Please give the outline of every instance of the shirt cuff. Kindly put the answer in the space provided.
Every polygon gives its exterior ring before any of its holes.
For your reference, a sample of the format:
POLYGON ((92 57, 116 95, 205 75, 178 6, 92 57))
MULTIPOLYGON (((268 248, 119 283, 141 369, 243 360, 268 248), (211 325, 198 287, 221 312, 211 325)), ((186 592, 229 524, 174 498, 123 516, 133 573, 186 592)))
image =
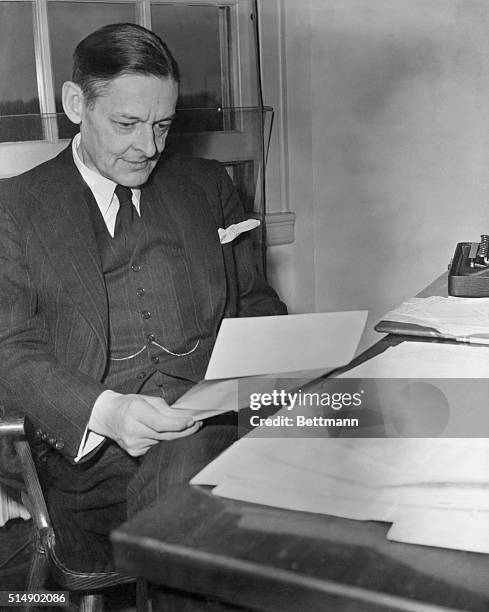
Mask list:
POLYGON ((105 440, 105 437, 90 430, 90 425, 93 418, 98 415, 103 413, 108 404, 115 398, 122 395, 110 390, 105 390, 97 398, 92 409, 91 416, 84 433, 79 447, 77 455, 74 460, 75 463, 78 462, 95 449, 105 440))

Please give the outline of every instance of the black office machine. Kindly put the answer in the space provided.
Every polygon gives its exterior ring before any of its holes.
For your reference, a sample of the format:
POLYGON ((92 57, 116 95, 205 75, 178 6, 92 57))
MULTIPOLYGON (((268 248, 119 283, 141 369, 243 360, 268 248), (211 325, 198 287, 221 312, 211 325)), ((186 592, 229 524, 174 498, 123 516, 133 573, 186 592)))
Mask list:
POLYGON ((459 297, 489 297, 489 235, 481 235, 480 243, 474 242, 462 242, 457 244, 453 258, 449 265, 448 290, 449 295, 459 297))

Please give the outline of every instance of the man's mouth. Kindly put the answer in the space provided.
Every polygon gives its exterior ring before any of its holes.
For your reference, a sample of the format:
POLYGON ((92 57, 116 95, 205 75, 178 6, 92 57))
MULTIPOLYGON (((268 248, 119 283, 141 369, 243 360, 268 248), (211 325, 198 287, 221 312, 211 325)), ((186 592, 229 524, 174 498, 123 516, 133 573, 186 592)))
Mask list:
POLYGON ((143 169, 149 164, 149 160, 137 161, 125 160, 127 164, 131 166, 136 169, 143 169))

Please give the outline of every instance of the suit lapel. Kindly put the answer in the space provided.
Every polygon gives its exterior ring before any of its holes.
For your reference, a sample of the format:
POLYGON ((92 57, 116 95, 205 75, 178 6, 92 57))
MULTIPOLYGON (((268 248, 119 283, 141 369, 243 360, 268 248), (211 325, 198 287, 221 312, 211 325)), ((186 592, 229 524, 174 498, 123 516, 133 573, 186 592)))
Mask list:
POLYGON ((40 240, 45 248, 52 265, 81 314, 94 330, 105 351, 107 350, 107 298, 98 250, 86 198, 93 197, 90 191, 81 178, 72 160, 71 147, 67 147, 54 161, 50 175, 35 195, 40 203, 32 214, 32 222, 40 240))

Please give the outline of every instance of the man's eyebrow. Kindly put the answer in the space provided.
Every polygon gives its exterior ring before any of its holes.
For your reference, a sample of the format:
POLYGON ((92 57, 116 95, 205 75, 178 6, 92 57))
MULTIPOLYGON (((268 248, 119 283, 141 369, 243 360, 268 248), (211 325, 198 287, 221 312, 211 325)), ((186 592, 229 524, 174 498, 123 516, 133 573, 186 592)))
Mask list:
POLYGON ((156 123, 170 122, 174 120, 176 116, 176 113, 173 113, 171 116, 161 119, 155 122, 156 123))
MULTIPOLYGON (((124 119, 130 121, 141 121, 141 118, 139 116, 135 116, 128 114, 126 114, 122 112, 123 113, 116 113, 113 115, 119 119, 124 119)), ((159 123, 170 122, 174 120, 176 116, 176 113, 173 113, 171 116, 160 119, 159 119, 153 123, 159 123)))

